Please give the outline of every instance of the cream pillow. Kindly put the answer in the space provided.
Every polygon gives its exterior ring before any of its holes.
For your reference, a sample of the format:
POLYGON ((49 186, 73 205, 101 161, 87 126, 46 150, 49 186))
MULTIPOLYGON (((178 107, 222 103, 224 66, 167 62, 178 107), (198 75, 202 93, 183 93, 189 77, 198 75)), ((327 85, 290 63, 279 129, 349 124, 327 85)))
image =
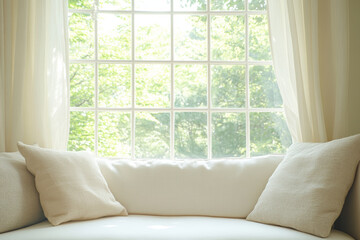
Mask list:
POLYGON ((14 152, 12 153, 0 153, 0 233, 31 225, 45 220, 45 218, 40 204, 38 191, 36 191, 34 177, 26 168, 25 160, 19 152, 14 152))
POLYGON ((292 145, 289 149, 284 159, 270 178, 253 211, 248 215, 247 220, 283 226, 292 228, 321 237, 327 237, 330 233, 332 226, 339 215, 341 211, 347 194, 353 182, 357 165, 360 159, 360 135, 353 136, 325 143, 297 143, 292 145))
POLYGON ((116 201, 99 169, 95 158, 92 154, 85 152, 68 152, 51 150, 23 144, 19 142, 18 146, 20 153, 24 156, 28 170, 35 176, 35 184, 40 196, 40 201, 45 215, 52 225, 58 225, 66 221, 91 219, 113 215, 127 215, 127 211, 120 203, 116 201))

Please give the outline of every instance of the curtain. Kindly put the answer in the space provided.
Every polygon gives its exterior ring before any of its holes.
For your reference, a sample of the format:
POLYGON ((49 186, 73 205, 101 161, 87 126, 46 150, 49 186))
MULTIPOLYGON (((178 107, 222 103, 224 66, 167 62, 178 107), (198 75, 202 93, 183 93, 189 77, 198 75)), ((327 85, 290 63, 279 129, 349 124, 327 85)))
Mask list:
POLYGON ((29 144, 38 144, 42 146, 57 149, 65 149, 68 137, 69 119, 69 107, 67 73, 68 57, 67 20, 67 1, 61 0, 38 0, 34 1, 18 0, 1 0, 0 5, 0 151, 17 151, 17 142, 22 141, 29 144))
POLYGON ((280 91, 283 98, 285 112, 290 132, 295 142, 322 142, 343 137, 348 135, 348 104, 347 100, 349 81, 349 39, 348 0, 268 0, 268 7, 270 34, 274 66, 280 91))

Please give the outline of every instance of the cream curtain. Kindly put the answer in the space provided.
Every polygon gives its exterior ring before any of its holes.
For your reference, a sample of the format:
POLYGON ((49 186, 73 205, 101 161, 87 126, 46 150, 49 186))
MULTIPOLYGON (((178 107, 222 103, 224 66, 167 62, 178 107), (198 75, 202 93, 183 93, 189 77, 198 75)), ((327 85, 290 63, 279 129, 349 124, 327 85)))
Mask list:
POLYGON ((0 0, 0 151, 17 151, 17 141, 22 141, 29 144, 39 144, 40 146, 58 149, 65 149, 68 135, 68 129, 69 125, 67 67, 68 56, 67 23, 67 1, 61 0, 38 0, 34 1, 20 0, 0 0))
POLYGON ((349 39, 348 0, 268 0, 269 23, 274 66, 280 90, 282 96, 289 129, 295 142, 321 142, 347 136, 348 132, 348 107, 347 96, 349 81, 349 39))

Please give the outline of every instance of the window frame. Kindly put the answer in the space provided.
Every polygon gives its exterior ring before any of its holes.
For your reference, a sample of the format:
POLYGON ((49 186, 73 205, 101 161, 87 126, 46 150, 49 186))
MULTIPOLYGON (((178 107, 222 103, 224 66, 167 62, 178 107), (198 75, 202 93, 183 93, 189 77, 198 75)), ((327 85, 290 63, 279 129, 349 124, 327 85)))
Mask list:
POLYGON ((212 146, 212 114, 220 112, 227 113, 244 113, 246 124, 246 153, 244 157, 248 158, 251 157, 250 120, 250 114, 267 112, 272 113, 284 113, 284 108, 255 108, 250 106, 250 85, 249 72, 251 66, 273 66, 272 60, 268 61, 254 61, 249 59, 249 16, 256 15, 267 15, 267 10, 248 10, 249 2, 244 0, 245 9, 237 11, 226 11, 210 10, 210 0, 207 0, 207 9, 204 11, 174 11, 174 0, 170 0, 170 11, 143 11, 135 10, 134 1, 130 1, 132 6, 131 10, 102 10, 98 8, 98 0, 94 0, 94 7, 91 9, 69 9, 69 16, 73 13, 90 14, 94 22, 94 59, 69 59, 69 66, 72 64, 92 64, 94 67, 95 88, 94 95, 94 107, 70 107, 70 112, 78 111, 93 112, 95 116, 95 129, 94 150, 96 155, 98 155, 98 125, 100 112, 123 112, 130 113, 131 129, 131 154, 130 159, 140 159, 135 157, 135 116, 136 112, 170 112, 170 160, 178 160, 175 156, 175 113, 180 112, 203 112, 207 114, 207 159, 213 159, 212 146), (169 60, 143 60, 135 59, 135 14, 163 14, 170 15, 170 19, 171 47, 169 60), (211 60, 211 25, 210 21, 212 16, 225 16, 227 15, 237 15, 244 16, 245 26, 245 60, 241 61, 227 61, 211 60), (170 87, 170 108, 137 107, 135 96, 135 68, 136 64, 167 64, 171 66, 170 69, 171 80, 170 87), (126 14, 131 16, 131 60, 105 60, 99 59, 98 26, 98 13, 126 14), (202 61, 194 60, 175 60, 174 35, 174 16, 182 14, 193 15, 207 15, 207 60, 202 61), (245 107, 241 108, 217 108, 212 106, 211 77, 211 65, 237 65, 245 67, 245 107), (183 65, 199 64, 207 66, 207 107, 185 108, 174 107, 175 99, 174 95, 175 89, 175 79, 174 74, 175 65, 183 65), (131 64, 131 107, 103 107, 99 106, 99 64, 131 64))

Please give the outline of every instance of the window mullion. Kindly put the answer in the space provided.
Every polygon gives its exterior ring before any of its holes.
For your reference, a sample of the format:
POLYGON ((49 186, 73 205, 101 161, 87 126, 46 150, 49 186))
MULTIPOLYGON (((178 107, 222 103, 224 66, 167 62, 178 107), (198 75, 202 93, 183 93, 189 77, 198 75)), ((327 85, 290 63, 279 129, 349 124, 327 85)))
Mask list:
POLYGON ((136 122, 135 115, 135 73, 135 24, 134 3, 134 1, 132 1, 132 5, 131 10, 132 8, 131 17, 132 15, 131 22, 131 66, 132 70, 131 79, 131 127, 131 158, 135 160, 135 120, 136 122))
POLYGON ((170 52, 171 58, 171 86, 170 101, 171 101, 170 105, 171 109, 170 114, 170 159, 175 159, 175 123, 174 102, 175 101, 174 94, 174 89, 175 85, 174 72, 175 65, 174 64, 174 36, 174 28, 173 7, 173 0, 171 0, 170 4, 171 10, 171 24, 170 22, 171 30, 171 54, 170 52))
POLYGON ((246 108, 246 157, 249 158, 251 154, 250 153, 251 149, 250 148, 250 133, 251 135, 250 128, 250 110, 249 112, 250 106, 250 98, 249 77, 249 38, 248 13, 248 3, 246 0, 245 4, 245 8, 246 12, 245 17, 245 31, 246 41, 245 48, 246 56, 245 63, 246 61, 245 68, 245 79, 246 83, 245 85, 246 91, 245 96, 246 94, 246 102, 245 100, 246 108))
POLYGON ((93 13, 94 25, 94 32, 95 30, 94 37, 95 37, 94 42, 95 61, 94 65, 95 69, 94 75, 95 79, 95 94, 94 92, 95 98, 95 130, 94 128, 95 134, 95 139, 94 141, 95 145, 94 147, 95 155, 98 156, 98 118, 99 120, 98 111, 98 98, 99 100, 98 93, 99 93, 98 88, 98 39, 98 0, 95 0, 95 4, 93 13))
POLYGON ((211 25, 210 4, 210 0, 207 0, 207 39, 208 37, 207 46, 207 80, 208 78, 207 85, 207 91, 208 95, 207 98, 208 104, 207 102, 208 108, 207 118, 208 124, 208 153, 208 159, 212 159, 212 121, 211 123, 212 114, 211 107, 212 109, 211 96, 211 46, 211 25))

